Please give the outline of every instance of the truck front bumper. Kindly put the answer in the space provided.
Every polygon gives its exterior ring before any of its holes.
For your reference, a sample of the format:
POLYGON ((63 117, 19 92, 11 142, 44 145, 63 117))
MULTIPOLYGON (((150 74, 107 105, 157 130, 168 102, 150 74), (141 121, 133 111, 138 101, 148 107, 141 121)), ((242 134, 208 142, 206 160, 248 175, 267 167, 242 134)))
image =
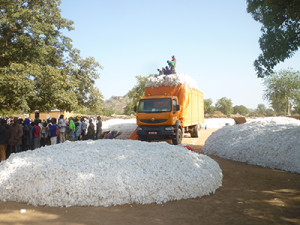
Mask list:
POLYGON ((175 135, 175 128, 172 126, 140 126, 139 128, 138 126, 137 132, 136 132, 139 137, 143 137, 143 138, 151 140, 156 139, 160 140, 161 139, 166 139, 170 138, 175 135))

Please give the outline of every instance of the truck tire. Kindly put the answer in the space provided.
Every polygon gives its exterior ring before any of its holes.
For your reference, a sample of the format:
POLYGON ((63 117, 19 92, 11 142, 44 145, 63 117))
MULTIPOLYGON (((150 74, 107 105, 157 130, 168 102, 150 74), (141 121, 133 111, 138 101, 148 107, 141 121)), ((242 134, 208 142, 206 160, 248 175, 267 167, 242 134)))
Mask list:
POLYGON ((198 138, 200 136, 199 131, 199 127, 200 126, 196 125, 192 128, 191 135, 191 137, 196 138, 198 138))
POLYGON ((182 130, 179 126, 176 130, 176 135, 172 138, 172 142, 174 146, 175 145, 181 144, 182 140, 182 130))

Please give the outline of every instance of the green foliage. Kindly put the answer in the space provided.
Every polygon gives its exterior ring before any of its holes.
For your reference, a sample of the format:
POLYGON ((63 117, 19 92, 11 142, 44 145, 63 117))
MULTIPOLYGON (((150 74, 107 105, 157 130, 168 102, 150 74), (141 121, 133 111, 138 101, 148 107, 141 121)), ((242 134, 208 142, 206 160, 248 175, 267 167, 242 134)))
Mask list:
POLYGON ((265 113, 267 117, 268 116, 275 116, 276 114, 276 112, 272 109, 268 108, 270 109, 267 109, 265 113))
POLYGON ((110 116, 116 112, 114 110, 110 108, 111 109, 105 108, 103 108, 103 115, 106 116, 110 116))
POLYGON ((293 56, 293 55, 298 49, 300 45, 300 25, 299 21, 300 15, 300 0, 247 0, 248 5, 247 10, 252 15, 254 19, 262 24, 262 35, 259 40, 260 46, 262 53, 254 63, 255 68, 259 77, 263 77, 272 73, 274 68, 279 62, 283 62, 284 60, 293 56))
POLYGON ((141 76, 137 76, 136 75, 137 83, 127 94, 130 100, 130 101, 127 105, 124 110, 124 112, 126 115, 135 114, 134 109, 135 105, 136 107, 140 98, 140 97, 144 96, 145 91, 145 87, 147 79, 151 76, 153 76, 154 75, 150 75, 146 77, 141 76))
POLYGON ((216 104, 216 106, 215 104, 216 110, 217 110, 228 116, 229 115, 231 115, 233 111, 232 104, 232 103, 231 99, 226 99, 228 98, 224 97, 220 99, 219 99, 216 104))
POLYGON ((55 0, 36 0, 32 1, 28 0, 2 0, 1 3, 0 38, 1 47, 0 48, 0 66, 3 67, 8 66, 12 62, 23 64, 25 62, 42 65, 61 65, 63 56, 66 49, 71 48, 71 40, 62 35, 59 30, 63 29, 72 30, 72 26, 73 22, 61 17, 59 6, 61 1, 55 0))
POLYGON ((241 105, 237 105, 233 107, 233 113, 236 114, 244 115, 244 116, 248 114, 249 114, 249 108, 248 110, 245 106, 241 105))
POLYGON ((264 104, 258 104, 256 111, 257 114, 261 116, 264 116, 266 113, 267 108, 266 107, 264 104))
POLYGON ((291 106, 295 105, 300 98, 300 71, 297 72, 289 70, 282 70, 277 73, 274 73, 269 76, 265 78, 264 83, 266 87, 265 92, 263 96, 271 102, 274 109, 279 111, 279 109, 282 110, 282 105, 280 108, 280 103, 284 103, 285 109, 285 114, 290 116, 291 106))
POLYGON ((300 99, 296 100, 295 103, 293 113, 296 114, 300 114, 300 99))
POLYGON ((277 99, 273 98, 271 101, 271 105, 274 110, 276 113, 276 115, 285 115, 286 107, 286 100, 284 99, 277 99))
POLYGON ((59 8, 60 0, 38 0, 32 1, 26 0, 22 1, 16 0, 2 0, 1 5, 0 14, 1 18, 0 23, 0 108, 3 110, 17 110, 28 111, 37 109, 42 110, 60 109, 70 111, 75 110, 81 107, 87 107, 94 111, 100 111, 102 96, 99 90, 94 87, 95 80, 99 77, 98 70, 102 67, 91 57, 85 59, 81 58, 78 50, 72 48, 71 39, 62 35, 61 30, 73 30, 72 26, 73 22, 61 17, 59 8))
POLYGON ((213 99, 204 99, 204 113, 207 114, 212 114, 214 112, 215 108, 216 107, 212 106, 213 101, 211 100, 213 99))

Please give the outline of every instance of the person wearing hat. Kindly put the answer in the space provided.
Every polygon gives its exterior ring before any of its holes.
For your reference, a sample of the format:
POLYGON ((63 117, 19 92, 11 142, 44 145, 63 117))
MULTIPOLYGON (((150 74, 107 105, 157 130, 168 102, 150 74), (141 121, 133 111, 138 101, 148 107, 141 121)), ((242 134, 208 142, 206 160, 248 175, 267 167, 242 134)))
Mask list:
POLYGON ((21 151, 22 140, 23 132, 22 128, 18 121, 18 119, 16 116, 13 120, 13 124, 10 128, 9 133, 9 138, 8 143, 11 147, 11 152, 13 153, 17 153, 21 151))
POLYGON ((174 72, 175 74, 176 64, 176 59, 174 55, 172 56, 172 60, 174 63, 174 72))
POLYGON ((174 55, 172 57, 172 61, 174 61, 176 66, 176 60, 176 59, 174 55))

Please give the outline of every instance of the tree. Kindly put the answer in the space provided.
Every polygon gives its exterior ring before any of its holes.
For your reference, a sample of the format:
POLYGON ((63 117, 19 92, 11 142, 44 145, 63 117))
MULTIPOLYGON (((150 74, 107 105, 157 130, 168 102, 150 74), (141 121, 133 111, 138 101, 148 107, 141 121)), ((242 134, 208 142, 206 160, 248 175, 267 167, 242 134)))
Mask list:
POLYGON ((61 33, 62 29, 71 31, 73 22, 61 17, 59 6, 61 0, 36 0, 32 1, 26 0, 2 0, 1 4, 0 15, 1 17, 0 24, 0 106, 1 110, 18 110, 27 111, 36 109, 43 110, 58 109, 70 111, 76 109, 80 106, 92 106, 101 102, 101 93, 94 86, 95 79, 99 77, 98 71, 102 67, 92 58, 81 59, 79 51, 73 48, 71 44, 72 40, 61 33))
POLYGON ((144 96, 146 83, 147 79, 153 75, 150 75, 146 77, 140 76, 136 76, 137 82, 137 83, 127 94, 130 99, 130 101, 127 105, 124 110, 124 113, 127 115, 133 114, 135 113, 133 109, 135 105, 136 107, 140 98, 140 97, 144 96))
POLYGON ((282 102, 284 102, 285 108, 285 113, 286 115, 290 115, 292 105, 298 100, 300 99, 300 72, 295 72, 291 70, 282 70, 277 73, 273 73, 273 74, 265 78, 264 83, 266 87, 265 94, 264 92, 264 97, 273 103, 275 107, 275 103, 282 102))
POLYGON ((247 0, 248 5, 247 10, 253 17, 257 21, 263 24, 261 29, 262 35, 259 40, 260 47, 263 53, 255 60, 254 64, 258 77, 263 77, 272 73, 274 68, 279 62, 283 62, 284 60, 293 56, 300 46, 300 0, 247 0))
POLYGON ((213 101, 211 100, 213 99, 204 99, 204 113, 207 114, 212 114, 214 110, 214 106, 212 106, 213 101))
POLYGON ((216 110, 217 110, 228 116, 228 115, 232 114, 233 110, 232 106, 232 102, 231 99, 226 99, 228 98, 224 97, 220 99, 219 99, 216 104, 215 107, 216 105, 216 110))
POLYGON ((269 108, 265 111, 265 114, 268 116, 275 116, 276 114, 274 110, 269 108))
POLYGON ((300 99, 296 100, 295 103, 293 113, 298 114, 300 114, 300 99))
POLYGON ((93 112, 100 111, 103 101, 103 96, 98 88, 94 87, 95 81, 99 77, 98 70, 99 68, 102 69, 101 65, 92 57, 87 57, 89 58, 84 59, 80 57, 80 51, 76 49, 69 50, 69 57, 66 61, 66 65, 65 68, 67 76, 69 80, 69 88, 75 95, 79 106, 83 106, 89 108, 93 112))
POLYGON ((114 110, 110 108, 111 109, 105 108, 103 108, 103 115, 106 116, 110 116, 116 112, 114 110))
POLYGON ((266 106, 263 104, 258 104, 256 111, 257 114, 262 116, 266 114, 266 110, 267 110, 266 106))
POLYGON ((233 112, 234 114, 247 115, 249 112, 249 108, 248 110, 245 106, 241 105, 237 105, 233 107, 233 112))
POLYGON ((285 115, 286 107, 285 99, 278 99, 272 98, 274 99, 270 100, 271 101, 271 105, 274 110, 275 111, 277 115, 285 115))

